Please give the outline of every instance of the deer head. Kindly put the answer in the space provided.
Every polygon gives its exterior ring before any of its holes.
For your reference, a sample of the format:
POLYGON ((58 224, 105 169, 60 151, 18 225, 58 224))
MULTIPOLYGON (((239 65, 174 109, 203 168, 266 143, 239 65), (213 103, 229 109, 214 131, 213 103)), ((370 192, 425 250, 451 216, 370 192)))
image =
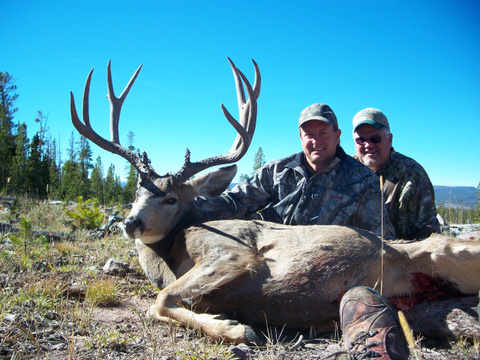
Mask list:
POLYGON ((182 223, 192 210, 191 204, 196 196, 213 196, 218 195, 226 189, 236 173, 236 165, 221 168, 198 176, 193 179, 188 180, 193 176, 208 168, 219 165, 232 164, 238 161, 245 155, 251 142, 256 126, 257 105, 256 101, 260 93, 261 79, 258 66, 252 59, 255 70, 255 80, 253 88, 242 72, 236 67, 232 61, 228 58, 235 79, 240 120, 236 120, 222 104, 221 107, 226 118, 237 131, 237 135, 229 152, 223 155, 211 157, 197 162, 190 162, 190 150, 186 150, 185 161, 181 169, 174 174, 159 175, 150 164, 146 153, 141 154, 132 152, 120 145, 118 129, 121 108, 126 97, 138 75, 142 66, 137 69, 120 96, 116 97, 114 93, 111 72, 111 61, 107 67, 108 98, 110 103, 110 124, 111 140, 109 141, 97 134, 91 127, 89 116, 89 91, 93 68, 89 74, 84 88, 83 101, 83 123, 79 118, 75 107, 74 96, 70 93, 72 122, 79 133, 103 149, 121 156, 133 165, 138 173, 138 179, 136 197, 129 215, 125 221, 124 232, 127 237, 134 239, 139 239, 146 244, 159 241, 172 231, 178 224, 182 223), (248 99, 246 99, 242 80, 247 91, 248 99))

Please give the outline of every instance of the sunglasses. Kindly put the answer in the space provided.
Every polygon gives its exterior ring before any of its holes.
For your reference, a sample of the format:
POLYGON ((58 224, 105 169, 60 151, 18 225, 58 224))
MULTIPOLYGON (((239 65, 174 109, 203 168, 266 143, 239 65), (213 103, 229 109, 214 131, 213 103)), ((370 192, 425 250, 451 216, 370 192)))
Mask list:
POLYGON ((379 135, 377 134, 372 136, 367 140, 367 139, 363 137, 359 137, 355 139, 355 142, 360 145, 366 144, 364 143, 367 142, 367 141, 374 144, 377 144, 381 142, 383 137, 387 135, 379 135))

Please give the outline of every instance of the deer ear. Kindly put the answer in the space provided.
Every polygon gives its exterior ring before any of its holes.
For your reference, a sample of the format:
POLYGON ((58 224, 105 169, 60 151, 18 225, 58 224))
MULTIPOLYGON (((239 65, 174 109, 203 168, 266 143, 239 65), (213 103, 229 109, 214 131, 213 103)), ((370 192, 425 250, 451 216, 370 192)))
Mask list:
POLYGON ((211 197, 219 195, 226 189, 227 189, 235 175, 237 170, 237 165, 232 165, 230 166, 224 167, 217 169, 205 174, 200 175, 185 183, 193 187, 196 193, 196 196, 202 196, 211 197))

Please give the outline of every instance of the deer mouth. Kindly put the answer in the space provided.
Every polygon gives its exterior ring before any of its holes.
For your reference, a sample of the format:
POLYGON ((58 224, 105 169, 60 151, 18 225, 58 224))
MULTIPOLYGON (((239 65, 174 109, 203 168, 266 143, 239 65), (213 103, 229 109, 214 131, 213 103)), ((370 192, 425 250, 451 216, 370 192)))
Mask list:
POLYGON ((145 231, 145 227, 142 221, 138 218, 127 218, 124 223, 123 231, 126 236, 131 239, 134 239, 138 237, 145 231))

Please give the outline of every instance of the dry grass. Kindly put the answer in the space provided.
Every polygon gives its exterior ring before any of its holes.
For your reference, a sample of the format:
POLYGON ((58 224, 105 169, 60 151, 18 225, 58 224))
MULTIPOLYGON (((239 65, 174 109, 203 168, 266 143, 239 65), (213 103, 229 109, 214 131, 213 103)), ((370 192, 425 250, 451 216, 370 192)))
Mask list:
POLYGON ((107 306, 113 304, 117 301, 118 296, 117 292, 118 288, 118 284, 114 280, 110 278, 103 279, 94 279, 89 282, 88 285, 85 296, 85 301, 91 304, 92 307, 99 306, 107 306))
MULTIPOLYGON (((268 360, 279 359, 320 359, 339 351, 338 333, 319 336, 304 334, 304 341, 298 343, 298 334, 282 329, 262 330, 268 340, 266 346, 246 349, 232 348, 231 344, 213 341, 196 331, 173 325, 160 323, 146 317, 145 312, 158 293, 145 278, 140 268, 133 243, 118 234, 95 240, 85 231, 76 231, 74 240, 51 242, 28 235, 23 236, 16 234, 17 240, 6 234, 1 234, 0 257, 0 359, 178 359, 190 360, 211 359, 234 359, 236 354, 248 355, 250 359, 268 360), (129 263, 128 271, 118 275, 106 275, 101 269, 110 257, 129 263)), ((17 212, 30 219, 33 228, 69 232, 63 205, 27 204, 17 212)), ((417 348, 421 359, 479 359, 479 343, 460 340, 447 344, 445 349, 422 348, 423 341, 417 339, 417 348)), ((11 221, 11 214, 0 210, 0 222, 11 221)))
POLYGON ((65 212, 64 205, 58 204, 50 204, 43 202, 32 204, 32 205, 28 213, 28 217, 31 221, 33 228, 37 230, 46 230, 54 232, 60 232, 69 233, 71 229, 67 226, 69 219, 65 212))

